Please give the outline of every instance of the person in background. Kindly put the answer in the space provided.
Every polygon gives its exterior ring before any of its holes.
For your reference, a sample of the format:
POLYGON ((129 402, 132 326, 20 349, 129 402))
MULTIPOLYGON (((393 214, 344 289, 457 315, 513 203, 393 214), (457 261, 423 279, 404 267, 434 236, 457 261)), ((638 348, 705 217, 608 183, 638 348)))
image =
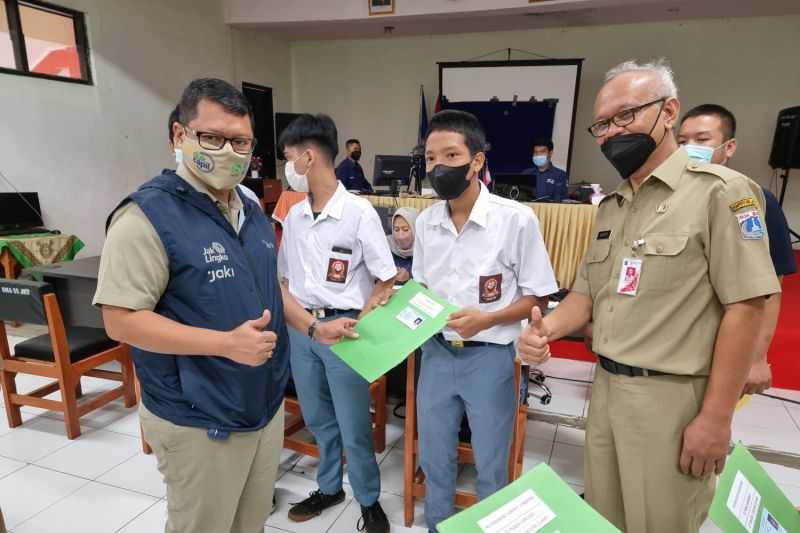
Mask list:
POLYGON ((359 139, 348 139, 345 144, 346 156, 335 169, 335 173, 338 180, 342 182, 345 187, 348 191, 364 192, 369 193, 373 192, 373 188, 366 178, 363 169, 359 163, 362 153, 361 145, 359 139))
MULTIPOLYGON (((727 166, 737 149, 736 130, 736 120, 733 114, 723 106, 715 104, 705 104, 696 107, 687 112, 682 119, 678 135, 678 143, 685 146, 690 158, 705 163, 713 163, 727 166)), ((779 279, 797 271, 797 266, 791 243, 789 228, 784 214, 775 195, 767 189, 762 187, 765 199, 764 211, 766 228, 769 239, 769 251, 775 271, 779 279)), ((767 361, 767 354, 778 320, 781 302, 781 293, 770 296, 765 305, 764 319, 759 330, 753 365, 750 370, 744 390, 744 394, 754 394, 762 392, 771 386, 772 378, 771 368, 767 361)))
POLYGON ((395 263, 398 269, 398 274, 395 280, 396 284, 403 284, 411 278, 413 259, 413 252, 415 237, 415 225, 419 212, 416 208, 402 207, 396 210, 392 218, 392 233, 387 238, 395 263))
POLYGON ((534 166, 523 170, 523 174, 535 176, 536 182, 536 194, 538 198, 546 198, 555 201, 560 201, 567 198, 568 181, 568 177, 565 171, 556 167, 552 163, 552 155, 554 146, 552 140, 547 138, 538 138, 534 140, 532 151, 532 161, 534 166))

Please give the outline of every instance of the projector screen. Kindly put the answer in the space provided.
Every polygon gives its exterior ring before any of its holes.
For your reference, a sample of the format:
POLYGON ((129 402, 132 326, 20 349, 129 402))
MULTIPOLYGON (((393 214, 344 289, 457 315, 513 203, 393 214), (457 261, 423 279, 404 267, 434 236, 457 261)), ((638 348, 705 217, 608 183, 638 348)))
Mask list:
POLYGON ((471 102, 488 101, 496 96, 501 102, 510 102, 517 96, 518 101, 526 102, 534 96, 536 100, 557 99, 552 138, 554 145, 552 160, 554 165, 569 172, 575 117, 580 79, 582 59, 491 61, 449 62, 439 63, 440 95, 450 102, 471 102))

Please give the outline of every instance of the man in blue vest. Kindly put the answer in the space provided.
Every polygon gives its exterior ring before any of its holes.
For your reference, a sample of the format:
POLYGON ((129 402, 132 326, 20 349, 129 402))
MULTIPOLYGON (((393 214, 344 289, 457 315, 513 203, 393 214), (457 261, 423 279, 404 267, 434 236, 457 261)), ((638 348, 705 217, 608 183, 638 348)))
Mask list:
MULTIPOLYGON (((287 323, 306 332, 315 321, 278 283, 274 232, 258 205, 235 191, 244 176, 255 144, 252 111, 244 96, 229 83, 216 79, 198 79, 189 84, 182 96, 173 139, 184 155, 176 172, 167 171, 142 186, 112 213, 101 261, 95 305, 101 305, 107 332, 111 338, 130 344, 142 391, 141 420, 145 438, 153 449, 166 484, 168 505, 167 532, 220 532, 251 533, 262 530, 268 515, 283 437, 283 395, 289 372, 287 323)), ((353 319, 342 319, 317 326, 313 332, 319 342, 333 342, 344 335, 352 336, 353 319)))

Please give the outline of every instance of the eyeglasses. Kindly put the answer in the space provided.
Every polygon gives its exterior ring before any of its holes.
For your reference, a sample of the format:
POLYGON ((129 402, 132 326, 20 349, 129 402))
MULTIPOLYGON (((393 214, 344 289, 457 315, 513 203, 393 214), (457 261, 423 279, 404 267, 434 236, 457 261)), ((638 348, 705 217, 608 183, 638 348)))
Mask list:
POLYGON ((636 117, 636 113, 656 103, 662 103, 666 101, 667 97, 660 98, 641 105, 620 111, 610 118, 601 120, 596 122, 589 127, 588 131, 593 137, 598 138, 604 136, 607 132, 612 122, 617 126, 622 127, 626 126, 634 122, 636 117))
POLYGON ((235 153, 246 154, 252 153, 256 145, 257 140, 253 138, 240 137, 232 138, 228 138, 215 133, 197 131, 185 125, 184 128, 198 139, 198 142, 201 147, 210 150, 222 150, 228 141, 235 153))

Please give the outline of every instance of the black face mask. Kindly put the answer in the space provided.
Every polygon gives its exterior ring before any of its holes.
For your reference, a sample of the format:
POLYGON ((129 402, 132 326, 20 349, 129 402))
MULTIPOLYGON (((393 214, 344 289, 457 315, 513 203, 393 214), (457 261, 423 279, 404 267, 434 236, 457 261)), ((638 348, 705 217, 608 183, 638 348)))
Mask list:
POLYGON ((445 200, 451 200, 460 196, 468 187, 470 183, 466 178, 471 162, 461 166, 448 166, 443 164, 439 164, 433 167, 433 169, 427 172, 427 176, 430 180, 432 186, 439 197, 445 200))
POLYGON ((618 135, 609 139, 601 145, 601 151, 618 172, 622 179, 626 179, 644 165, 657 146, 656 142, 651 136, 663 108, 663 104, 649 133, 635 133, 618 135))
POLYGON ((354 161, 358 161, 361 157, 362 153, 361 151, 353 151, 350 156, 354 161))

